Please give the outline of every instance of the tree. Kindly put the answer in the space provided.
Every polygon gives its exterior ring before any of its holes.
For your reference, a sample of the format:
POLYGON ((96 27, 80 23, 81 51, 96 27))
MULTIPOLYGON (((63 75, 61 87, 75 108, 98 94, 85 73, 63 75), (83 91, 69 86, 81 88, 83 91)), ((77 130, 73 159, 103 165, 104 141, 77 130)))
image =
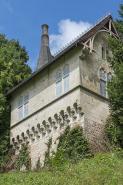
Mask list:
POLYGON ((6 99, 5 94, 11 89, 29 76, 31 73, 32 72, 30 67, 26 64, 29 59, 29 58, 25 49, 25 47, 21 47, 21 46, 18 39, 17 41, 13 39, 12 40, 8 40, 6 39, 4 34, 0 34, 0 157, 3 153, 3 150, 1 150, 5 147, 6 149, 7 139, 9 138, 9 134, 10 116, 10 107, 6 99))
POLYGON ((108 46, 111 51, 112 51, 113 57, 107 56, 107 58, 111 68, 113 69, 114 73, 110 82, 108 82, 107 89, 110 103, 109 107, 111 112, 110 117, 110 119, 108 119, 106 127, 107 132, 111 140, 122 147, 123 147, 123 39, 123 6, 121 3, 120 5, 120 10, 118 11, 121 18, 120 20, 116 19, 114 22, 114 24, 121 38, 121 40, 119 40, 115 39, 110 36, 108 38, 108 46))

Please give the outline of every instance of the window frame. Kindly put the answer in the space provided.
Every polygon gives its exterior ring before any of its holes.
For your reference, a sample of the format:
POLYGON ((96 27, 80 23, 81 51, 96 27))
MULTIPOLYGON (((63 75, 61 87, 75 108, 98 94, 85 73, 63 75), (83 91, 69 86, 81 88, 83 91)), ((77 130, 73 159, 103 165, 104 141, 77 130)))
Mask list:
MULTIPOLYGON (((99 72, 99 76, 100 82, 102 81, 105 82, 106 87, 107 89, 107 82, 110 81, 112 80, 110 79, 109 81, 108 78, 109 73, 110 74, 112 78, 112 73, 110 72, 107 73, 104 68, 100 68, 99 72), (103 70, 105 74, 105 79, 100 76, 100 71, 103 70)), ((106 96, 103 96, 101 93, 101 83, 100 84, 100 92, 101 96, 105 97, 106 99, 108 96, 106 89, 105 88, 106 96)))
POLYGON ((55 78, 60 72, 61 74, 61 78, 57 79, 59 80, 56 79, 56 98, 60 97, 62 94, 62 71, 60 71, 56 74, 55 78), (58 92, 57 89, 57 85, 60 81, 61 83, 61 95, 58 96, 57 93, 58 92))
POLYGON ((100 92, 101 96, 102 96, 106 98, 107 96, 106 88, 105 91, 105 96, 102 95, 101 92, 101 82, 102 80, 105 84, 105 88, 107 86, 107 79, 106 70, 105 72, 104 68, 102 68, 99 70, 100 84, 100 92), (100 73, 101 74, 100 72, 103 71, 105 75, 105 78, 101 77, 100 73))
POLYGON ((68 84, 69 82, 68 86, 69 85, 68 89, 65 93, 65 84, 64 79, 68 77, 69 77, 69 66, 68 66, 63 69, 63 72, 65 68, 66 69, 68 67, 68 73, 64 75, 63 73, 63 90, 64 94, 68 92, 70 87, 70 82, 69 84, 70 79, 68 78, 69 79, 68 84))
POLYGON ((61 78, 57 79, 59 80, 55 79, 56 81, 55 80, 56 88, 56 92, 55 90, 56 94, 56 98, 58 98, 69 91, 70 87, 70 80, 69 75, 70 77, 69 72, 69 65, 66 66, 62 69, 64 70, 59 70, 56 75, 55 77, 56 79, 56 77, 60 72, 61 74, 61 78), (57 91, 58 93, 57 89, 57 85, 60 81, 61 83, 61 91, 60 95, 57 95, 57 91), (66 92, 65 89, 65 78, 67 78, 68 76, 68 80, 69 86, 66 92), (68 73, 66 74, 64 74, 64 71, 67 67, 68 69, 68 73))
POLYGON ((18 122, 22 120, 28 116, 29 114, 29 93, 26 93, 24 96, 20 96, 18 103, 18 122), (26 116, 25 115, 25 105, 28 104, 28 112, 26 116), (21 108, 20 110, 21 107, 22 109, 22 114, 21 118, 19 117, 20 113, 21 108), (22 103, 23 104, 19 105, 19 102, 22 98, 22 103), (28 94, 28 97, 26 101, 25 102, 25 98, 28 94))
POLYGON ((26 118, 28 116, 29 112, 29 93, 26 93, 25 97, 24 95, 24 100, 25 98, 28 94, 28 98, 25 102, 25 99, 23 105, 24 109, 23 107, 24 111, 23 109, 24 112, 23 117, 26 118), (26 117, 25 115, 25 107, 26 103, 28 106, 28 113, 26 117))
POLYGON ((19 99, 18 104, 18 121, 21 121, 23 119, 23 98, 22 95, 19 99), (20 119, 20 113, 22 107, 22 117, 20 119), (22 104, 20 105, 19 106, 19 102, 22 98, 22 104))

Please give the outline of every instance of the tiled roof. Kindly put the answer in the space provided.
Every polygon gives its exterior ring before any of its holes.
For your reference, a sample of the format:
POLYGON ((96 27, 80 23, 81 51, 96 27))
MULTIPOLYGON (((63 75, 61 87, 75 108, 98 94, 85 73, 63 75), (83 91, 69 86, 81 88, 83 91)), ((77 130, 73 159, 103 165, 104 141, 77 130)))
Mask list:
POLYGON ((109 16, 108 16, 100 22, 86 33, 77 40, 79 41, 84 40, 86 38, 91 36, 98 30, 111 18, 112 18, 110 14, 109 16))

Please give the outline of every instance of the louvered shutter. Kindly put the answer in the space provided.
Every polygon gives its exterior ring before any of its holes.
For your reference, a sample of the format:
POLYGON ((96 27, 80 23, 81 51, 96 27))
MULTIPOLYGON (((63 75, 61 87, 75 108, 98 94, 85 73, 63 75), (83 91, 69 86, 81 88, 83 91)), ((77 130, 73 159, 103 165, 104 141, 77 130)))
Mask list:
POLYGON ((102 96, 106 97, 106 89, 105 91, 106 87, 106 82, 102 80, 100 80, 100 92, 102 96))
POLYGON ((24 104, 24 118, 28 116, 28 108, 29 102, 28 102, 24 104))
POLYGON ((62 81, 60 81, 56 83, 56 96, 57 98, 62 95, 62 81))
POLYGON ((62 77, 62 73, 60 71, 56 76, 56 81, 60 80, 62 77))
POLYGON ((64 80, 64 93, 68 92, 69 90, 69 75, 65 77, 64 80))
POLYGON ((24 98, 24 103, 28 101, 29 99, 29 94, 27 94, 24 98))
POLYGON ((18 108, 18 121, 22 120, 23 116, 23 106, 22 106, 18 108))
POLYGON ((65 75, 69 74, 69 66, 67 67, 63 70, 63 76, 67 76, 65 75))

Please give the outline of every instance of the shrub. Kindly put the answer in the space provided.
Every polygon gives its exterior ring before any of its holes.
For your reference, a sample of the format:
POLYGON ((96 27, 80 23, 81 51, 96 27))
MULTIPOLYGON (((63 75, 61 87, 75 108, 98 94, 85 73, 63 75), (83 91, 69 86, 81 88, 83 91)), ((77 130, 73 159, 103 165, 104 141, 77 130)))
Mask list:
POLYGON ((77 163, 76 162, 79 160, 85 158, 92 157, 92 154, 90 149, 88 145, 88 142, 83 135, 83 130, 81 126, 78 125, 76 126, 71 130, 70 131, 70 126, 67 126, 63 134, 57 139, 59 139, 58 150, 61 146, 64 150, 64 154, 66 159, 67 159, 71 162, 77 163))

